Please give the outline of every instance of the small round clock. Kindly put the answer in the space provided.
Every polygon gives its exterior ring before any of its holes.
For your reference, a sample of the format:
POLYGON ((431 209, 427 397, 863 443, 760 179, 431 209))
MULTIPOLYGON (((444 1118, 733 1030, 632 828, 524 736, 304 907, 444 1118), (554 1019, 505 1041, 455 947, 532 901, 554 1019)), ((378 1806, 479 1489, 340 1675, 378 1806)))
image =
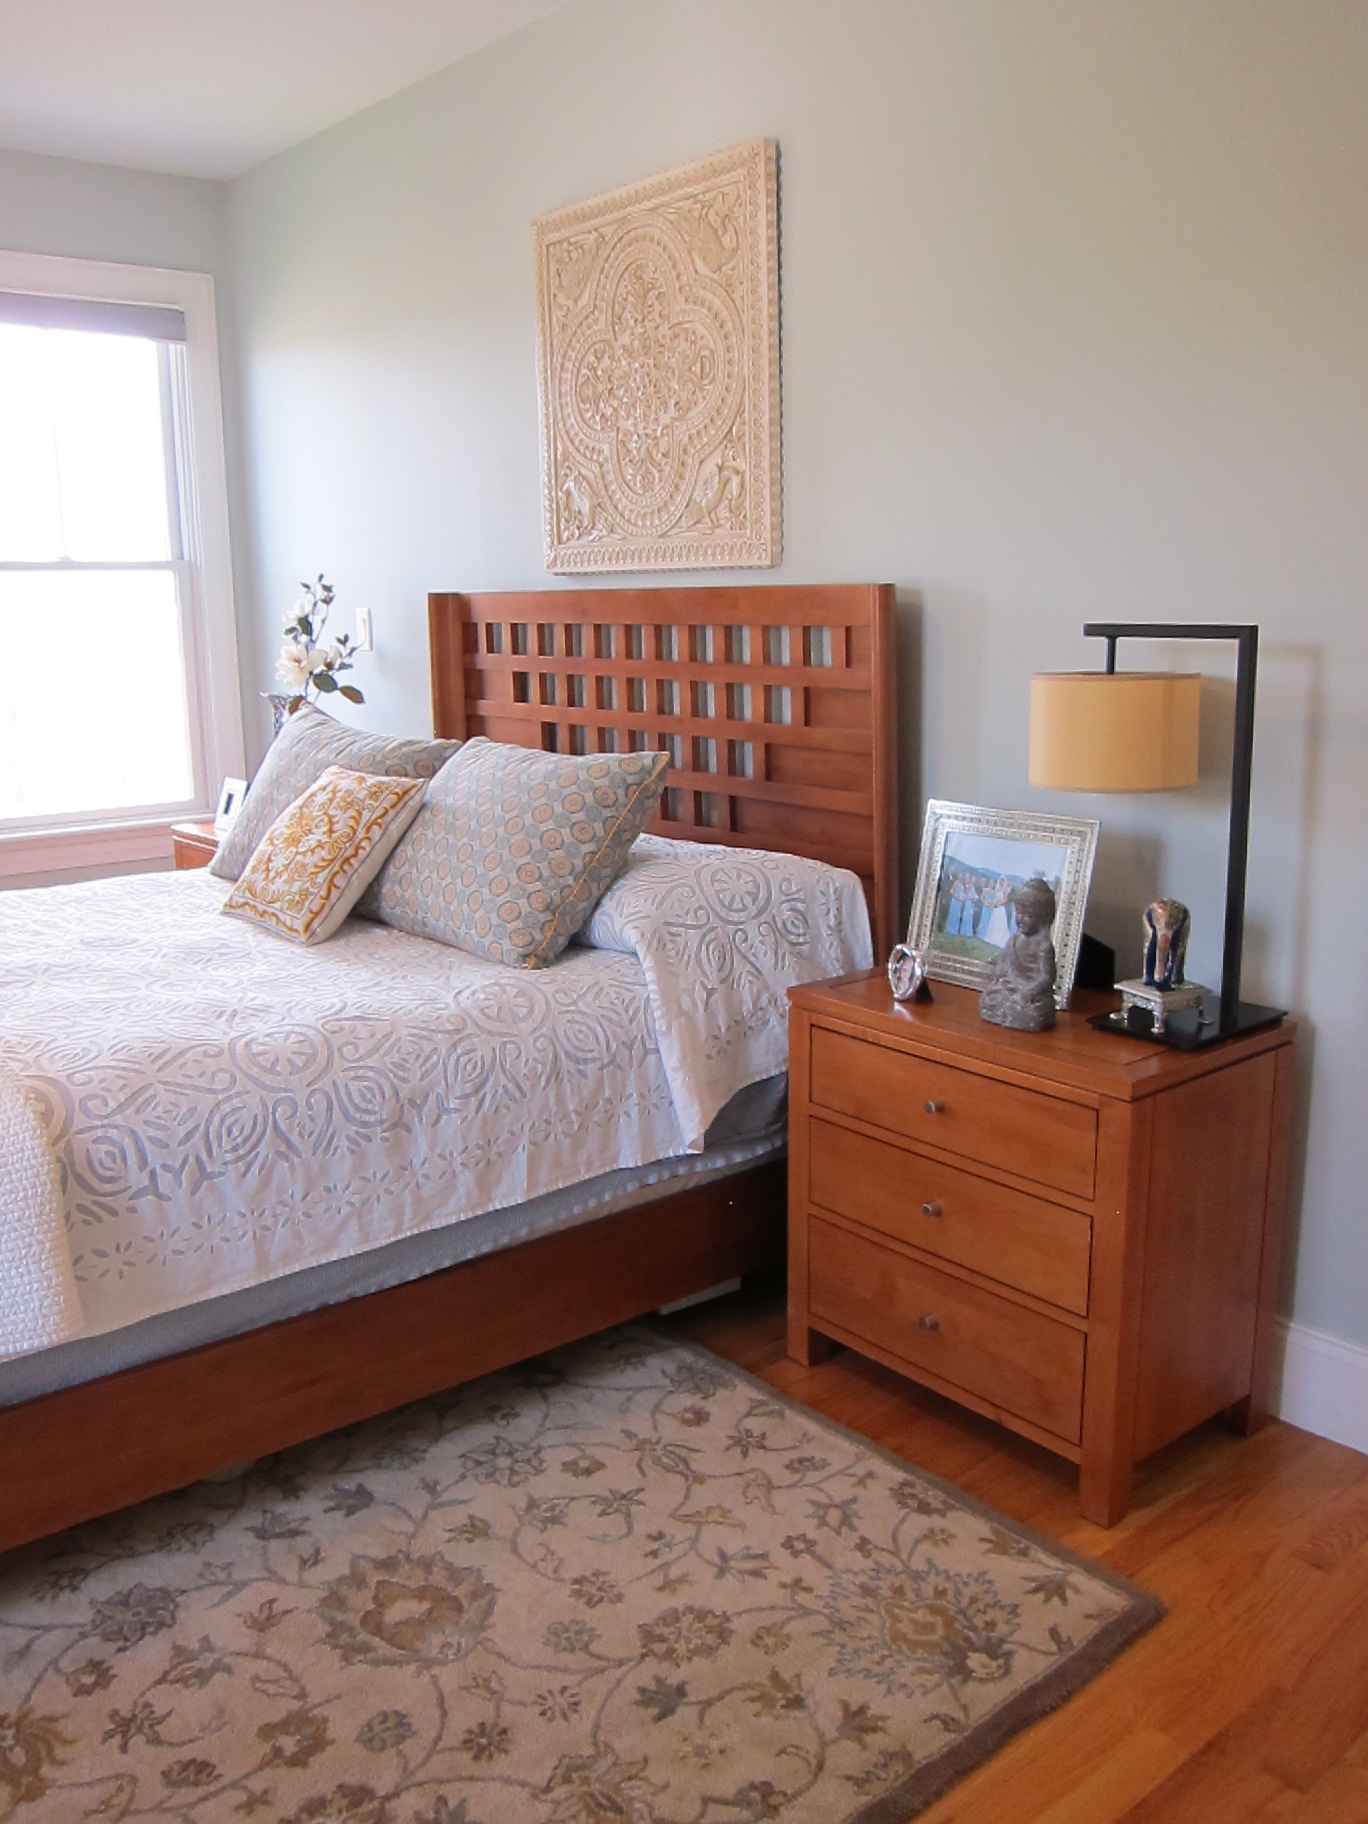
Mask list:
POLYGON ((903 1002, 918 998, 929 998, 929 991, 925 990, 927 967, 925 952, 898 943, 889 956, 887 970, 890 987, 896 1001, 903 1002))

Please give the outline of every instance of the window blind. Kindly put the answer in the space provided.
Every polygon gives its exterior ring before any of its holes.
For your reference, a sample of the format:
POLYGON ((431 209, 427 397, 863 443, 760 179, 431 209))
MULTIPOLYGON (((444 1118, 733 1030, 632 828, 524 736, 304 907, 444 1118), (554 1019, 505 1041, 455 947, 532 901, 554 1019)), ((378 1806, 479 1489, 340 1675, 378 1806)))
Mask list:
POLYGON ((185 313, 178 308, 120 301, 76 298, 0 290, 0 322, 31 327, 130 335, 162 341, 186 342, 185 313))

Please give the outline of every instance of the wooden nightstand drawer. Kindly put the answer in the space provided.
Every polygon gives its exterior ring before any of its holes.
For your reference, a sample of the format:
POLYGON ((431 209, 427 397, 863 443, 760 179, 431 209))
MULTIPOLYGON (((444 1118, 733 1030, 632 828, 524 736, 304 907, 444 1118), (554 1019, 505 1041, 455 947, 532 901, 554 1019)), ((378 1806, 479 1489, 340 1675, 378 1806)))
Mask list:
POLYGON ((813 1116, 809 1128, 809 1195, 811 1202, 1080 1315, 1087 1314, 1091 1224, 1088 1217, 813 1116))
POLYGON ((928 1144, 1085 1198, 1094 1191, 1097 1123, 1093 1109, 904 1052, 872 1046, 852 1037, 817 1027, 811 1036, 811 1102, 928 1144))
POLYGON ((819 1327, 824 1319, 857 1338, 863 1338, 910 1364, 1074 1444, 1080 1440, 1085 1346, 1084 1333, 816 1218, 810 1221, 809 1248, 810 1310, 819 1327))

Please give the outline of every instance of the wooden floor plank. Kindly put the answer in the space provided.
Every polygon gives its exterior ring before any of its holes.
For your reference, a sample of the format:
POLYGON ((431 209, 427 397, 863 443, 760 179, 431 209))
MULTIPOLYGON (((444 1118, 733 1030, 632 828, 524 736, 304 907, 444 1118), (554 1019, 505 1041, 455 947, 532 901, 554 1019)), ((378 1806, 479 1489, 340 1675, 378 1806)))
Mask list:
POLYGON ((1306 1794, 1347 1757, 1368 1730, 1368 1602, 1368 1597, 1346 1610, 1337 1627, 1329 1631, 1306 1665, 1280 1687, 1273 1702, 1254 1715, 1259 1738, 1253 1747, 1260 1764, 1287 1786, 1306 1794))
POLYGON ((1118 1817, 1165 1780, 1184 1759, 1184 1752, 1169 1736, 1144 1726, 1126 1733, 1105 1756, 1068 1779, 1068 1790, 1038 1810, 1033 1799, 1027 1802, 1019 1781, 1016 1788, 1017 1808, 1013 1814, 1013 1824, 1093 1824, 1118 1817))
POLYGON ((1345 1763, 1332 1769, 1278 1824, 1368 1824, 1368 1766, 1345 1763))
POLYGON ((1289 1809, 1297 1797, 1260 1768, 1232 1763, 1219 1753, 1203 1753, 1185 1762, 1140 1804, 1120 1814, 1114 1824, 1237 1824, 1287 1824, 1289 1809))
POLYGON ((1206 1426, 1139 1468, 1133 1509, 1108 1532, 1080 1519, 1074 1468, 1041 1449, 845 1350, 809 1369, 786 1359, 782 1288, 764 1285, 675 1316, 670 1323, 775 1387, 1062 1543, 1105 1562, 1164 1598, 1170 1616, 1057 1713, 1025 1732, 923 1815, 924 1824, 1368 1824, 1368 1457, 1278 1423, 1245 1440, 1219 1425, 1206 1426))
POLYGON ((1368 1490, 1361 1498, 1338 1516, 1334 1522, 1318 1527, 1304 1549, 1307 1560, 1318 1568, 1330 1571, 1355 1553, 1368 1553, 1368 1490))

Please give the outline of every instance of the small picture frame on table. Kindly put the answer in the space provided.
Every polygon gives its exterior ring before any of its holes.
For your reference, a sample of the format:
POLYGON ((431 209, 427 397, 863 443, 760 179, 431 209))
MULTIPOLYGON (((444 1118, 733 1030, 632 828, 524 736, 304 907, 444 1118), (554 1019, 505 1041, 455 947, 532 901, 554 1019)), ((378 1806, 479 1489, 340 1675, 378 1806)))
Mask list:
POLYGON ((1097 821, 931 800, 927 806, 916 886, 907 938, 907 947, 924 954, 929 977, 982 990, 998 955, 1015 931, 1011 893, 1032 878, 1044 878, 1055 893, 1057 911, 1052 933, 1057 965, 1056 1007, 1066 1008, 1073 986, 1099 827, 1097 821))
POLYGON ((247 782, 241 779, 225 778, 222 783, 213 823, 215 834, 221 838, 228 833, 241 808, 247 789, 247 782))

